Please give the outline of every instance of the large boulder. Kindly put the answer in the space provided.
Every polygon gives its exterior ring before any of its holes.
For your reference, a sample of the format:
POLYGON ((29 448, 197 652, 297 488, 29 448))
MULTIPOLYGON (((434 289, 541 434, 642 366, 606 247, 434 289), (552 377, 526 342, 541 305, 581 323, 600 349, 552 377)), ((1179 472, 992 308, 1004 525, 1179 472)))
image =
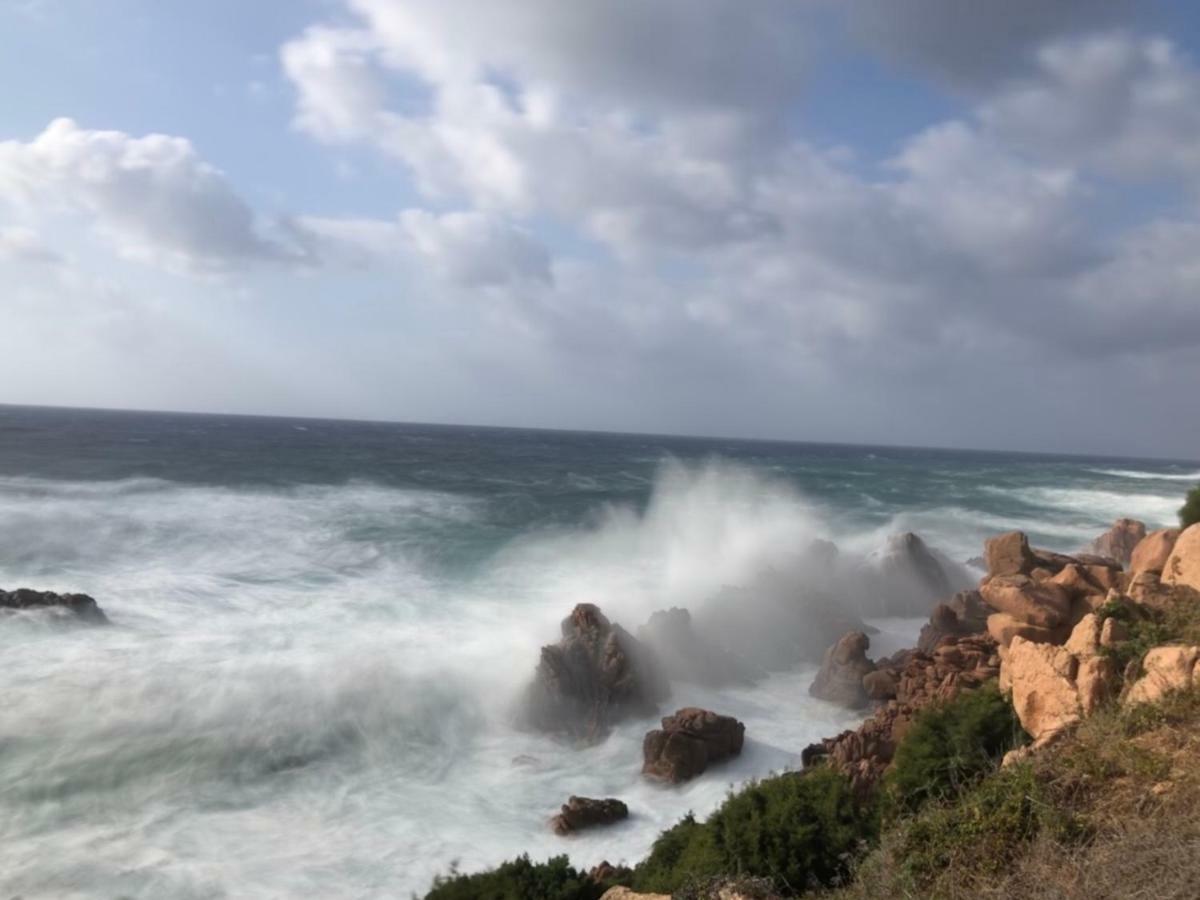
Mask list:
POLYGON ((662 719, 662 729, 647 732, 643 742, 643 774, 672 783, 680 783, 703 773, 709 765, 740 753, 744 742, 744 725, 732 717, 697 708, 684 708, 662 719))
POLYGON ((93 598, 87 595, 77 593, 61 594, 22 588, 11 591, 0 590, 0 611, 60 610, 80 620, 94 624, 107 624, 109 620, 93 598))
POLYGON ((669 686, 647 649, 620 626, 612 623, 593 604, 579 604, 561 624, 562 639, 556 644, 543 647, 533 681, 525 695, 521 718, 530 727, 589 742, 603 738, 614 723, 628 717, 648 715, 657 711, 658 703, 669 695, 669 686))
POLYGON ((1060 643, 1066 635, 1064 627, 1047 628, 1030 624, 1005 613, 994 613, 987 618, 987 633, 1003 648, 1007 648, 1015 637, 1019 636, 1030 642, 1053 644, 1060 643))
POLYGON ((1118 518, 1108 531, 1093 541, 1091 547, 1093 553, 1116 560, 1124 566, 1128 566, 1135 548, 1145 538, 1147 533, 1145 524, 1141 521, 1129 518, 1118 518))
POLYGON ((1144 572, 1152 572, 1161 575, 1180 535, 1180 529, 1169 528, 1157 530, 1146 535, 1138 544, 1132 553, 1128 569, 1133 578, 1144 572))
POLYGON ((551 827, 556 834, 563 836, 585 829, 597 826, 613 824, 628 817, 628 808, 624 802, 613 798, 599 799, 571 796, 566 804, 561 807, 560 813, 551 820, 551 827))
POLYGON ((936 605, 930 615, 929 622, 923 626, 918 639, 917 649, 930 653, 940 644, 968 634, 977 634, 986 630, 988 617, 992 611, 986 604, 978 590, 959 591, 949 602, 936 605))
POLYGON ((816 677, 809 688, 809 695, 853 709, 866 706, 869 698, 862 679, 876 669, 875 664, 867 658, 866 651, 869 647, 869 639, 863 632, 850 632, 828 649, 816 677))
POLYGON ((1179 535, 1169 556, 1164 565, 1161 578, 1164 583, 1187 587, 1200 592, 1200 522, 1182 531, 1179 535))
POLYGON ((1038 583, 1023 575, 997 575, 981 585, 980 592, 985 602, 995 610, 1007 614, 1020 621, 1043 628, 1053 628, 1068 621, 1071 611, 1071 596, 1061 586, 1048 581, 1038 583))
POLYGON ((732 684, 748 684, 765 676, 765 672, 733 655, 699 633, 688 610, 676 607, 654 612, 646 624, 638 629, 637 638, 653 652, 660 665, 670 679, 717 687, 732 684))
POLYGON ((1070 728, 1079 722, 1083 715, 1076 684, 1080 661, 1063 647, 1031 642, 1019 637, 1014 637, 1006 652, 1003 664, 1006 673, 1003 682, 1011 687, 1014 709, 1025 731, 1037 741, 1070 728))
POLYGON ((1128 705, 1157 702, 1169 693, 1190 688, 1200 684, 1200 646, 1159 646, 1147 652, 1142 662, 1143 676, 1133 684, 1122 702, 1128 705))

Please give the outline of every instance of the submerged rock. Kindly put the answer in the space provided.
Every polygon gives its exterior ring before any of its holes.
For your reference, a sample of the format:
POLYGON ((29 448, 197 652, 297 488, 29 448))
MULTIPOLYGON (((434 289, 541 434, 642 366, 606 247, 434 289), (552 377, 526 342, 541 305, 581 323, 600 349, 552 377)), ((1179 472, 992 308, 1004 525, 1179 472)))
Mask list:
POLYGON ((613 824, 628 817, 628 809, 625 803, 616 798, 600 799, 571 796, 566 804, 561 807, 561 812, 551 820, 551 826, 556 834, 564 836, 577 831, 597 826, 613 824))
POLYGON ((662 718, 662 729, 648 732, 643 741, 643 774, 675 784, 691 779, 704 772, 709 765, 740 753, 744 743, 744 725, 732 717, 697 708, 682 708, 673 715, 662 718))
POLYGON ((59 594, 47 591, 37 591, 29 589, 19 589, 12 591, 0 591, 0 610, 8 610, 15 611, 41 609, 61 609, 70 613, 80 620, 96 624, 107 624, 109 620, 93 598, 84 594, 59 594))
POLYGON ((562 623, 562 639, 556 644, 543 647, 533 682, 526 691, 520 718, 526 726, 590 742, 603 738, 613 724, 625 718, 653 714, 661 701, 669 695, 669 686, 651 655, 644 646, 620 626, 612 623, 593 604, 579 604, 562 623))

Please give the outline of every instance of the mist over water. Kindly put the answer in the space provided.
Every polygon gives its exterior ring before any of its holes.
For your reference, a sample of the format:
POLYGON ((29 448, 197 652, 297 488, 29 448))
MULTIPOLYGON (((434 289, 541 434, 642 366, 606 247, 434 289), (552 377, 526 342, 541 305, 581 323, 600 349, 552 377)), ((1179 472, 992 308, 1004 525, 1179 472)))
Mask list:
MULTIPOLYGON (((689 809, 707 815, 732 784, 795 765, 805 744, 854 724, 860 717, 807 697, 812 665, 775 673, 755 686, 716 690, 676 682, 669 705, 702 705, 744 720, 749 741, 742 757, 679 789, 650 785, 639 777, 641 737, 654 720, 624 723, 600 746, 579 750, 511 727, 511 704, 572 605, 592 601, 633 632, 658 608, 711 604, 721 591, 783 567, 813 538, 833 540, 846 552, 867 553, 895 531, 913 530, 955 561, 977 555, 987 534, 1019 527, 1050 549, 1075 550, 1121 513, 1168 525, 1196 465, 767 443, 206 417, 0 409, 0 587, 84 591, 96 597, 114 625, 87 629, 42 612, 0 619, 5 678, 0 707, 0 895, 27 897, 391 897, 419 893, 454 861, 471 870, 526 851, 537 858, 568 851, 576 865, 637 860, 657 834, 689 809), (622 797, 632 810, 627 824, 565 840, 551 835, 545 821, 570 794, 622 797)), ((890 619, 872 639, 873 656, 911 642, 918 623, 890 619)))

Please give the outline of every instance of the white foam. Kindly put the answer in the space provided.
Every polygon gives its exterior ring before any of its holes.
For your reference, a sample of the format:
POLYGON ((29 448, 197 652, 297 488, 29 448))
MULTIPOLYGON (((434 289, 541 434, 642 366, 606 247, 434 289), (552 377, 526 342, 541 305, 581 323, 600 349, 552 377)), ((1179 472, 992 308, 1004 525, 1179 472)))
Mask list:
POLYGON ((1110 469, 1092 469, 1093 473, 1107 476, 1139 480, 1155 480, 1189 482, 1200 485, 1200 471, 1185 473, 1175 473, 1153 472, 1134 470, 1110 469))

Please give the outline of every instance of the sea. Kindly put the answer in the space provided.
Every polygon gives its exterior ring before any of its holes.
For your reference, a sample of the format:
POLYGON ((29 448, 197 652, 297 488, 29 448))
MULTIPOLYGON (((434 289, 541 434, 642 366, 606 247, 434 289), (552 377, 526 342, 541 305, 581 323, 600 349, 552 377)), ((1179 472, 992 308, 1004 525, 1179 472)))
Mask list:
MULTIPOLYGON (((1120 515, 1166 527, 1200 474, 1197 462, 281 418, 0 407, 0 586, 90 593, 110 617, 110 627, 85 627, 46 612, 0 618, 0 898, 345 898, 421 896, 439 873, 473 871, 526 852, 537 859, 565 853, 576 866, 637 861, 659 833, 689 811, 704 817, 747 780, 796 767, 806 744, 857 724, 858 715, 807 696, 814 669, 808 662, 752 685, 722 689, 675 683, 670 707, 696 705, 735 715, 747 725, 742 756, 681 787, 662 787, 639 777, 641 739, 653 719, 624 722, 601 744, 583 749, 514 727, 513 705, 564 616, 579 602, 593 602, 632 632, 655 610, 717 602, 725 586, 745 584, 815 538, 834 541, 844 552, 867 553, 896 532, 915 531, 943 555, 964 562, 979 555, 987 535, 1022 528, 1036 545, 1067 552, 1083 547, 1120 515), (551 834, 546 821, 571 794, 622 798, 631 810, 628 822, 565 839, 551 834)), ((873 655, 913 643, 919 620, 874 620, 873 655)))

